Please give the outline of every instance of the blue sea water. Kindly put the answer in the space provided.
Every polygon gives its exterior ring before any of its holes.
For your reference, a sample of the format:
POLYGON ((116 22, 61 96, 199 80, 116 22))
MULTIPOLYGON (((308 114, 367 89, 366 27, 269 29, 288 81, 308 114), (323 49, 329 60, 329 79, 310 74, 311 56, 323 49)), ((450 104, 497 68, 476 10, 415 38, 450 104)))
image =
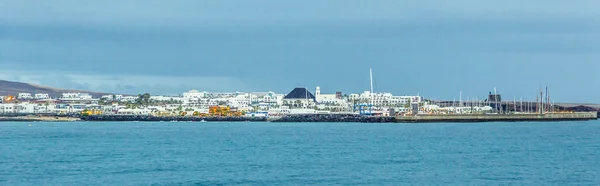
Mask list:
POLYGON ((581 122, 511 123, 485 123, 385 124, 343 123, 170 123, 121 122, 103 123, 88 122, 58 123, 29 122, 0 123, 0 185, 600 185, 600 121, 595 121, 581 122))

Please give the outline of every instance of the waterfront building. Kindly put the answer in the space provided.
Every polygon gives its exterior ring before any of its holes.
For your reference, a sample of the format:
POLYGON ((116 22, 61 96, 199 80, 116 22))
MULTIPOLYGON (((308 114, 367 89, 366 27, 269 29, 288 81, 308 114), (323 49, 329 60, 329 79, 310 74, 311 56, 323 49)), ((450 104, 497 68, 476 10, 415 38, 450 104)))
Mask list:
POLYGON ((352 102, 357 103, 371 103, 375 106, 401 107, 405 107, 407 104, 416 103, 420 103, 423 101, 421 96, 395 96, 390 93, 372 93, 369 91, 365 91, 361 94, 350 94, 348 99, 352 102))
POLYGON ((150 115, 151 111, 152 110, 146 109, 119 109, 116 114, 119 115, 150 115))
POLYGON ((15 104, 9 103, 3 103, 5 104, 0 104, 0 113, 16 113, 15 106, 15 104))
POLYGON ((302 87, 298 87, 294 89, 283 98, 283 105, 289 106, 295 108, 312 108, 315 104, 315 96, 306 89, 306 88, 302 87))
POLYGON ((320 104, 342 104, 345 102, 342 97, 342 93, 341 92, 337 92, 334 94, 322 94, 320 89, 321 88, 317 86, 315 92, 315 101, 320 104))

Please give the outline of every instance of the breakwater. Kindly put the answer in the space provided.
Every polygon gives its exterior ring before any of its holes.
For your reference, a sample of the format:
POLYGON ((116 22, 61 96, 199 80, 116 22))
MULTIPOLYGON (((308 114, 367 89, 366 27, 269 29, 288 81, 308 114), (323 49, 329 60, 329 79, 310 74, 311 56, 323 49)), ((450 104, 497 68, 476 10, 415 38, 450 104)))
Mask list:
POLYGON ((177 116, 162 116, 140 115, 94 115, 90 116, 81 116, 80 119, 84 121, 185 121, 194 122, 205 121, 210 122, 214 121, 225 122, 247 122, 245 121, 254 122, 262 122, 267 121, 267 117, 199 117, 177 116))
POLYGON ((292 115, 287 115, 270 121, 275 122, 351 122, 372 123, 391 123, 396 122, 396 118, 392 117, 376 117, 354 114, 296 114, 292 115))
POLYGON ((273 122, 350 122, 373 123, 421 123, 444 122, 517 122, 540 121, 566 121, 589 120, 593 120, 597 119, 597 112, 578 112, 576 113, 554 113, 539 115, 541 114, 493 114, 471 115, 423 115, 400 117, 367 116, 354 114, 309 114, 287 115, 280 118, 269 120, 273 122))
POLYGON ((55 116, 44 116, 31 115, 27 116, 0 116, 0 122, 35 122, 39 121, 50 122, 64 122, 79 121, 80 119, 76 117, 55 116))

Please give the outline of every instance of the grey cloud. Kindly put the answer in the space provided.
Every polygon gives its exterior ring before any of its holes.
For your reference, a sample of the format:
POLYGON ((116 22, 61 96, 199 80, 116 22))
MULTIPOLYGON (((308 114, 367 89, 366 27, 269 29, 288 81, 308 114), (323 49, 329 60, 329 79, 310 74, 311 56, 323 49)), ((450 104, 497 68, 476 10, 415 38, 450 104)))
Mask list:
POLYGON ((395 1, 391 0, 363 1, 334 0, 330 1, 285 1, 273 0, 251 1, 212 1, 178 0, 167 1, 151 0, 130 0, 126 1, 110 0, 81 1, 77 0, 59 0, 55 1, 37 1, 33 3, 26 1, 8 1, 3 3, 1 8, 3 12, 0 16, 0 23, 22 25, 95 25, 119 27, 123 28, 130 27, 155 28, 160 27, 178 27, 187 28, 214 25, 248 24, 252 25, 273 24, 295 24, 319 21, 342 21, 347 20, 380 21, 384 20, 399 21, 412 21, 422 19, 465 19, 470 20, 509 19, 513 20, 530 19, 598 19, 600 13, 594 8, 600 6, 600 2, 591 0, 571 1, 548 0, 544 1, 523 1, 517 0, 495 1, 461 0, 447 1, 443 0, 431 1, 395 1))

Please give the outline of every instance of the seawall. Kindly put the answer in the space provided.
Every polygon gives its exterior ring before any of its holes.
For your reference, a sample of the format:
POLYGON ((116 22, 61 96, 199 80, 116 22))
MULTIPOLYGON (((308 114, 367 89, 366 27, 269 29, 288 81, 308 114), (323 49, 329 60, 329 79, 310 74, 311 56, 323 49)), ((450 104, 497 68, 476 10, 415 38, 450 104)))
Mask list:
POLYGON ((247 121, 254 122, 263 122, 268 120, 264 117, 197 117, 175 116, 167 116, 163 117, 155 116, 131 115, 94 115, 90 116, 81 116, 80 119, 84 121, 187 121, 194 122, 203 120, 208 122, 209 121, 232 122, 243 122, 247 121))
POLYGON ((392 117, 376 117, 366 116, 355 114, 294 114, 292 115, 288 115, 278 118, 270 120, 270 121, 275 122, 351 122, 372 123, 391 123, 396 122, 396 118, 392 117))
POLYGON ((0 122, 34 122, 38 121, 51 122, 66 122, 79 121, 80 119, 76 117, 58 116, 0 116, 0 122))
POLYGON ((544 121, 568 121, 591 120, 597 120, 597 112, 579 112, 577 113, 556 113, 539 115, 541 114, 495 114, 473 115, 422 115, 403 117, 390 117, 370 116, 366 116, 354 114, 309 114, 289 115, 274 119, 269 120, 273 122, 351 122, 374 123, 422 123, 445 122, 515 122, 544 121))

